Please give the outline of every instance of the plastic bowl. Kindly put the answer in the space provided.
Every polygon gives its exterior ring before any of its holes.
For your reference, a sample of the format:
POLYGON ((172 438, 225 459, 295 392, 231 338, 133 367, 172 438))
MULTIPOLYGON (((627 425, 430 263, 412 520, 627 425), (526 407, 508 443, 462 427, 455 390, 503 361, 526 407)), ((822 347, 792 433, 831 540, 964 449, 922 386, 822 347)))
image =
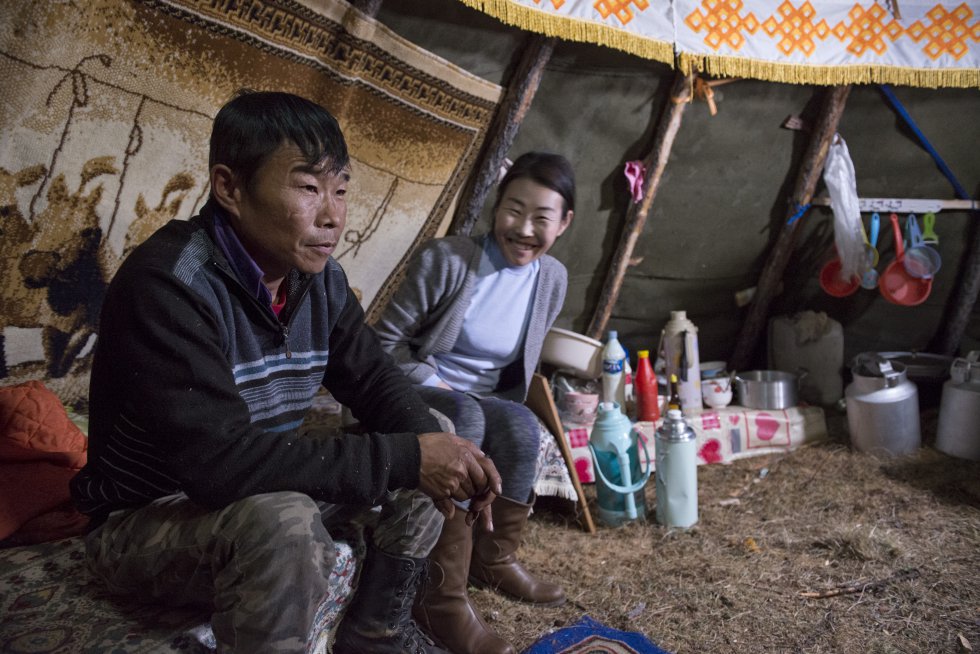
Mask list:
POLYGON ((726 372, 727 361, 707 361, 699 364, 701 379, 707 379, 720 376, 726 372))
POLYGON ((599 399, 599 394, 575 392, 566 392, 562 397, 558 408, 562 421, 582 425, 591 425, 595 422, 599 399))
POLYGON ((578 377, 585 379, 598 379, 602 373, 602 342, 572 331, 559 328, 551 328, 545 337, 541 354, 541 361, 554 366, 559 369, 567 371, 578 377))
POLYGON ((820 287, 828 294, 835 297, 845 297, 850 295, 857 291, 860 286, 861 279, 856 276, 852 276, 850 280, 842 279, 842 264, 839 258, 835 258, 824 265, 821 269, 819 277, 820 287))

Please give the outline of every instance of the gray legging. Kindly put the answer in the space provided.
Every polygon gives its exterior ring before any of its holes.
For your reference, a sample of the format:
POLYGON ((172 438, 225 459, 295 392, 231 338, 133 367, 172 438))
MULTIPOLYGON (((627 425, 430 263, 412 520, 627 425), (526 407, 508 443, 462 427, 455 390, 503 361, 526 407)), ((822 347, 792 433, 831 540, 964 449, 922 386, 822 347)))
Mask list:
POLYGON ((460 392, 430 386, 416 386, 416 390, 431 407, 447 416, 453 421, 457 434, 476 445, 491 458, 502 478, 502 496, 523 503, 530 499, 535 480, 540 439, 539 425, 533 412, 522 404, 495 397, 476 397, 460 392))

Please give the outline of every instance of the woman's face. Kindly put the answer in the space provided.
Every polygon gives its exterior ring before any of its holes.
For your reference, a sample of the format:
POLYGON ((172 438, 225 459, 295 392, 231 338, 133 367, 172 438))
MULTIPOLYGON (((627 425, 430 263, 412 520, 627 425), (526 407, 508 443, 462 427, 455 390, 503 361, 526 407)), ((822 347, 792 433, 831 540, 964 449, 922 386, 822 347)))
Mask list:
POLYGON ((528 178, 519 178, 510 182, 504 190, 494 216, 494 237, 506 260, 513 266, 524 266, 539 258, 549 250, 557 239, 567 228, 572 220, 573 211, 564 211, 563 198, 559 193, 528 178))

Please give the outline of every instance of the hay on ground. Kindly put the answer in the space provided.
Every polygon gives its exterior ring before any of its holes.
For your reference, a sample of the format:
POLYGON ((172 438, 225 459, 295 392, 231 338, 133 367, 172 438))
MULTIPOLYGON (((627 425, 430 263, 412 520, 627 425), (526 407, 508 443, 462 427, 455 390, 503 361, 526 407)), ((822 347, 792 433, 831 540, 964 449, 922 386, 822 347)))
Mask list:
MULTIPOLYGON (((687 531, 669 530, 654 522, 655 488, 651 482, 646 491, 648 521, 588 534, 575 521, 570 502, 540 497, 519 557, 535 574, 562 584, 570 601, 560 607, 535 607, 470 587, 471 597, 494 629, 521 651, 546 632, 576 622, 584 613, 611 627, 642 632, 661 647, 675 653, 788 652, 859 654, 980 651, 980 463, 951 458, 928 447, 935 425, 935 414, 923 416, 925 446, 913 456, 881 460, 850 450, 842 415, 828 415, 832 440, 791 452, 699 468, 699 524, 687 531)), ((594 488, 586 486, 587 497, 594 504, 594 488)))

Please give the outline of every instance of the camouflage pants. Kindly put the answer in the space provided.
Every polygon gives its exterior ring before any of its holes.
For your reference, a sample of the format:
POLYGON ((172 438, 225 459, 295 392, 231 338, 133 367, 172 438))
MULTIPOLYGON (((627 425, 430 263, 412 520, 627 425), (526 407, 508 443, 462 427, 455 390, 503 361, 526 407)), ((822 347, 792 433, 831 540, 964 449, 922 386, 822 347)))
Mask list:
POLYGON ((216 511, 206 510, 181 494, 161 498, 142 508, 112 512, 107 521, 85 538, 90 568, 113 592, 136 597, 144 601, 180 606, 195 605, 208 607, 219 652, 270 653, 305 652, 313 639, 314 617, 320 604, 326 599, 329 575, 335 560, 335 547, 329 531, 357 519, 373 526, 373 543, 380 550, 398 556, 424 558, 435 544, 444 521, 429 498, 415 491, 392 492, 379 509, 318 503, 301 493, 281 492, 252 496, 216 511))

